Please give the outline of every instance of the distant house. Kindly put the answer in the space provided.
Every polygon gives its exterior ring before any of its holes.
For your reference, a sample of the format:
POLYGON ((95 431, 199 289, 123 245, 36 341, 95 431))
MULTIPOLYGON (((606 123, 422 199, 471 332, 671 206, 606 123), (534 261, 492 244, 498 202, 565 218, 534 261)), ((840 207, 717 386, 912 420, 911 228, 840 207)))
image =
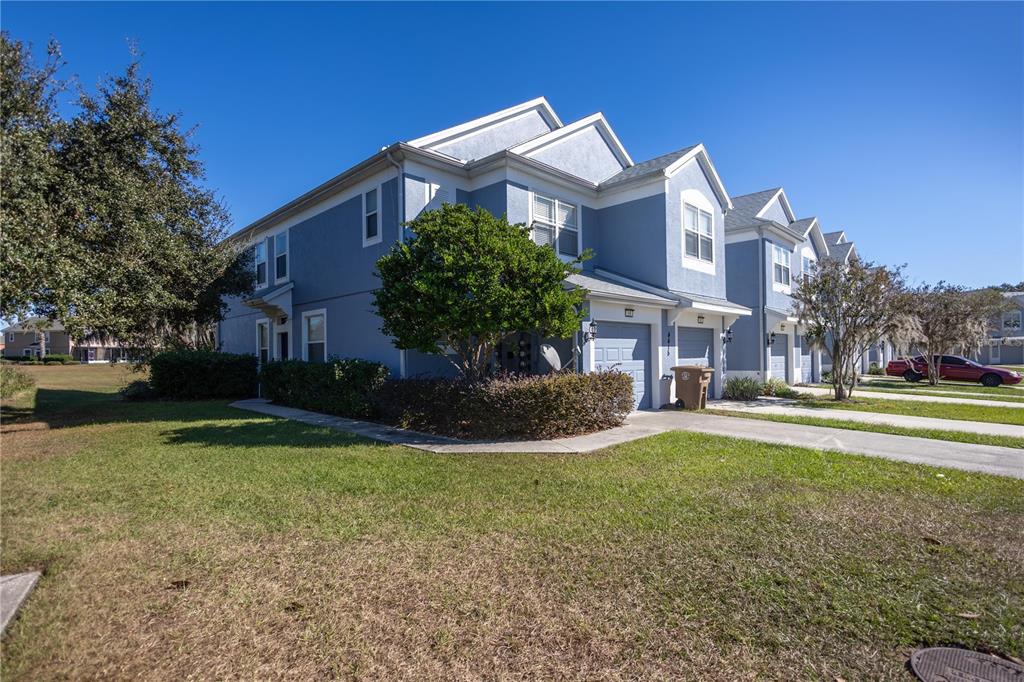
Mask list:
POLYGON ((60 322, 40 317, 31 317, 13 324, 3 330, 4 346, 2 351, 4 357, 9 359, 29 357, 42 358, 49 355, 69 355, 82 362, 97 362, 126 361, 129 356, 128 349, 118 342, 93 336, 89 336, 79 341, 75 341, 60 322))
POLYGON ((993 320, 988 342, 981 350, 976 358, 984 364, 997 365, 1001 364, 1018 365, 1024 364, 1024 309, 1024 291, 1010 291, 1002 294, 1012 303, 1012 307, 993 320))

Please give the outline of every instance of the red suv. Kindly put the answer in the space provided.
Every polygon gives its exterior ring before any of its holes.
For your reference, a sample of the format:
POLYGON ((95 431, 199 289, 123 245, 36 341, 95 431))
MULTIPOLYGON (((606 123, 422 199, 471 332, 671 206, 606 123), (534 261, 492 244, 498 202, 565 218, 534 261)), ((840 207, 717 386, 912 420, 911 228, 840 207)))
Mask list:
MULTIPOLYGON (((1018 372, 990 366, 984 366, 960 356, 943 355, 939 364, 940 378, 946 380, 978 382, 985 386, 994 387, 1003 384, 1016 384, 1021 382, 1022 378, 1018 372)), ((928 366, 923 356, 916 356, 909 361, 900 359, 890 361, 886 368, 886 374, 892 376, 900 376, 909 382, 916 382, 928 376, 928 366)))

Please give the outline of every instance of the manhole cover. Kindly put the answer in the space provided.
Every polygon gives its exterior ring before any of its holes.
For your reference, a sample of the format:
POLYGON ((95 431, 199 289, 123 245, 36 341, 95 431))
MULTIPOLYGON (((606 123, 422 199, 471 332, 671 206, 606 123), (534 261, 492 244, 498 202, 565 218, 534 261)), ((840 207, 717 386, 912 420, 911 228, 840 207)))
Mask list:
POLYGON ((916 675, 925 682, 1024 682, 1024 666, 997 657, 963 649, 938 647, 918 650, 912 654, 910 661, 911 666, 916 675))

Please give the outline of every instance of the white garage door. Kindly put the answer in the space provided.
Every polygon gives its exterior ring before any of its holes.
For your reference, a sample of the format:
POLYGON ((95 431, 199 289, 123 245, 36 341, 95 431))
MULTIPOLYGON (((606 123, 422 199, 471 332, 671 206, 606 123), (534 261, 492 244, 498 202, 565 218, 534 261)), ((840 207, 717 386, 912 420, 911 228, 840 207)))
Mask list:
POLYGON ((771 375, 774 378, 780 378, 785 381, 788 375, 787 371, 788 367, 788 340, 786 335, 777 335, 771 346, 771 365, 770 363, 771 375))
POLYGON ((648 325, 597 321, 597 337, 595 341, 595 368, 599 370, 616 369, 631 376, 633 380, 634 394, 634 405, 636 409, 651 408, 651 392, 648 386, 650 374, 650 329, 648 325))

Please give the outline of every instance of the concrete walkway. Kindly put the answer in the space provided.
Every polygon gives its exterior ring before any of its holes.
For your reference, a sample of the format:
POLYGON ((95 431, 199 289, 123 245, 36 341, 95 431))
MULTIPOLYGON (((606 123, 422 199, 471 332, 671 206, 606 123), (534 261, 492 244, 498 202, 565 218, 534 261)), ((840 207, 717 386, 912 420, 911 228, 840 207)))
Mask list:
POLYGON ((0 577, 0 633, 2 633, 13 619, 22 605, 29 595, 40 577, 39 571, 25 573, 9 575, 0 577))
POLYGON ((713 409, 747 413, 830 419, 913 428, 945 430, 988 435, 1017 437, 1024 438, 1024 426, 982 422, 901 415, 826 408, 813 408, 801 407, 799 401, 781 400, 735 401, 722 400, 709 403, 708 407, 713 409))
MULTIPOLYGON (((884 392, 876 390, 858 392, 855 388, 854 397, 876 398, 890 400, 903 400, 983 406, 996 407, 1006 407, 1024 409, 1024 403, 1018 402, 995 400, 974 400, 967 398, 948 397, 925 395, 910 395, 893 392, 884 392)), ((805 386, 797 386, 797 391, 817 396, 832 396, 832 390, 828 388, 805 386)))
POLYGON ((584 453, 674 430, 702 433, 823 450, 830 450, 885 458, 893 460, 988 473, 1024 479, 1024 450, 824 427, 802 425, 672 410, 644 411, 631 414, 625 425, 596 434, 545 441, 470 442, 428 435, 373 423, 327 416, 307 411, 273 405, 264 400, 248 400, 232 403, 232 407, 360 435, 377 440, 437 453, 584 453))

